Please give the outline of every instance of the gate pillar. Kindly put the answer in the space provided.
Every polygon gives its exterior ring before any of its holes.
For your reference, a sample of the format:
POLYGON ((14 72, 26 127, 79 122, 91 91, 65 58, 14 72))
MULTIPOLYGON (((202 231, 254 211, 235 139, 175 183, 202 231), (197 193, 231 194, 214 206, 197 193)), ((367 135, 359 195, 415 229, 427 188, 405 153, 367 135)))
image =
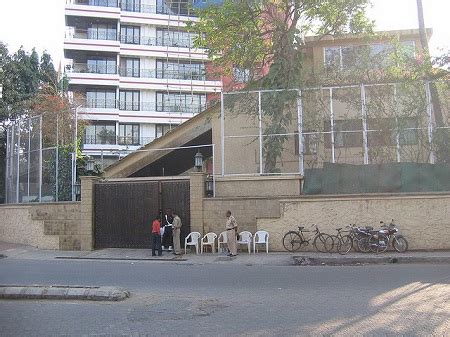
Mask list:
POLYGON ((81 219, 79 227, 79 231, 81 244, 81 250, 86 250, 88 251, 93 250, 93 239, 94 231, 93 233, 94 201, 94 185, 98 178, 99 177, 84 176, 80 177, 81 183, 81 219))
POLYGON ((205 195, 205 177, 204 173, 200 172, 195 172, 190 174, 190 210, 191 220, 190 218, 191 230, 192 232, 196 231, 204 234, 203 211, 203 199, 205 195))

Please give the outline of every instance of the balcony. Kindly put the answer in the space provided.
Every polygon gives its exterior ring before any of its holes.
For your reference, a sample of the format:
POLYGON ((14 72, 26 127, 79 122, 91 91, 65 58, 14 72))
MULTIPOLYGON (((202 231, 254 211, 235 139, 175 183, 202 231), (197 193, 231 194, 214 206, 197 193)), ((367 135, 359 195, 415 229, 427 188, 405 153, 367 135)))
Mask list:
MULTIPOLYGON (((82 103, 83 106, 88 109, 117 109, 123 111, 146 111, 155 112, 178 113, 196 114, 201 112, 207 108, 209 104, 197 104, 199 105, 168 103, 170 104, 159 102, 127 102, 116 100, 91 100, 85 99, 82 103)), ((77 103, 81 103, 79 100, 77 103)))
POLYGON ((194 41, 192 38, 180 39, 174 39, 160 38, 144 36, 138 37, 140 36, 131 36, 123 34, 120 37, 120 42, 124 44, 129 44, 151 46, 176 47, 185 48, 194 48, 194 41))
POLYGON ((96 6, 105 7, 119 7, 119 0, 66 0, 66 4, 71 5, 96 6))
POLYGON ((193 72, 185 71, 176 71, 157 69, 147 69, 125 68, 120 67, 119 72, 120 76, 124 77, 145 78, 170 79, 183 80, 202 81, 206 81, 206 74, 192 71, 193 72))
POLYGON ((149 143, 155 139, 155 137, 132 137, 113 135, 106 135, 99 134, 95 135, 84 135, 83 145, 112 145, 135 146, 141 146, 145 145, 149 143))
POLYGON ((112 86, 119 86, 119 79, 118 70, 116 65, 110 65, 75 63, 74 64, 66 66, 66 74, 70 81, 70 85, 75 85, 112 86))
POLYGON ((161 2, 162 1, 157 1, 157 6, 147 5, 139 5, 125 0, 121 2, 121 10, 127 12, 139 13, 156 14, 170 15, 179 16, 196 17, 197 16, 194 12, 190 7, 187 2, 185 4, 181 3, 175 3, 171 6, 161 2))
POLYGON ((108 65, 92 64, 78 63, 74 63, 70 68, 68 72, 71 73, 81 73, 102 74, 117 74, 117 66, 115 65, 108 65))
POLYGON ((66 27, 65 38, 68 39, 80 39, 97 40, 114 41, 118 41, 118 36, 117 31, 111 30, 107 30, 101 31, 103 30, 85 29, 79 29, 75 27, 66 27))

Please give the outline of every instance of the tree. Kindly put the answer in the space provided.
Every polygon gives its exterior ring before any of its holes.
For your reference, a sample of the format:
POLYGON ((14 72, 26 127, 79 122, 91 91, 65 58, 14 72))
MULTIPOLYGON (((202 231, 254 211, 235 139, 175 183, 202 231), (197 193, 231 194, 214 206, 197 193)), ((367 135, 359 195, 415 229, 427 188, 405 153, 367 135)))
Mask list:
MULTIPOLYGON (((371 0, 262 0, 256 1, 226 0, 221 6, 211 6, 199 11, 199 21, 189 25, 190 29, 199 34, 194 45, 208 50, 210 59, 226 73, 231 73, 233 67, 248 69, 256 78, 266 66, 270 67, 268 74, 260 81, 252 85, 268 89, 285 89, 298 88, 306 78, 303 69, 303 50, 305 46, 305 35, 312 34, 322 37, 328 35, 339 35, 349 33, 371 33, 373 24, 364 14, 371 0)), ((277 160, 281 155, 286 136, 281 135, 288 132, 292 119, 292 112, 285 109, 286 103, 293 101, 292 92, 284 94, 277 93, 264 95, 263 107, 266 120, 263 133, 275 135, 264 139, 264 173, 277 173, 277 160)))
MULTIPOLYGON (((44 52, 41 59, 34 48, 30 54, 22 47, 13 54, 10 54, 6 45, 0 41, 0 67, 2 71, 0 74, 0 80, 3 86, 3 96, 0 100, 0 130, 1 134, 0 141, 0 173, 3 178, 3 173, 6 154, 6 127, 11 121, 19 118, 28 116, 31 110, 36 103, 34 100, 40 89, 46 90, 48 84, 54 85, 57 80, 56 72, 53 65, 50 55, 44 52)), ((3 184, 5 179, 0 179, 0 194, 4 191, 3 184)))

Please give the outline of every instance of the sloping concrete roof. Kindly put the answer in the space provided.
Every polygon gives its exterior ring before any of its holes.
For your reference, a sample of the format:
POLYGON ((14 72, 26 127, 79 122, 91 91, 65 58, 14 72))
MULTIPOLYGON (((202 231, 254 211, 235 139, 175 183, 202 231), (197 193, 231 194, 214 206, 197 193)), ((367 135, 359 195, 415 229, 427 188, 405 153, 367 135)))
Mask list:
POLYGON ((212 126, 211 119, 219 113, 220 109, 220 105, 215 105, 191 118, 163 136, 144 146, 137 151, 132 153, 106 168, 103 175, 106 178, 122 178, 129 177, 138 171, 160 159, 170 153, 173 150, 156 151, 159 149, 173 148, 180 147, 186 144, 204 134, 212 130, 212 126))

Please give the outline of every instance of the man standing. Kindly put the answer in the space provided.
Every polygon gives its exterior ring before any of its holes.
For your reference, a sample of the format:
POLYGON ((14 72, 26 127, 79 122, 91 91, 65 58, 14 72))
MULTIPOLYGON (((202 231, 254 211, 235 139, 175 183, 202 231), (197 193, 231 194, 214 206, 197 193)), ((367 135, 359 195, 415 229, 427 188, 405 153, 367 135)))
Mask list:
POLYGON ((180 217, 176 214, 173 214, 173 222, 172 226, 173 230, 173 238, 174 254, 177 255, 181 255, 181 251, 180 236, 182 224, 180 217))
POLYGON ((166 211, 163 221, 164 228, 162 240, 162 244, 164 248, 169 250, 170 252, 172 249, 172 238, 173 232, 172 234, 172 229, 173 219, 174 221, 172 210, 171 208, 167 208, 166 211))
POLYGON ((227 220, 226 224, 227 238, 227 243, 229 252, 228 256, 232 257, 237 255, 237 241, 236 237, 237 231, 237 223, 235 218, 231 215, 231 211, 229 209, 226 213, 227 220))
POLYGON ((154 220, 152 224, 152 256, 156 256, 156 250, 158 250, 158 256, 162 256, 161 235, 161 229, 160 216, 158 215, 154 220))

